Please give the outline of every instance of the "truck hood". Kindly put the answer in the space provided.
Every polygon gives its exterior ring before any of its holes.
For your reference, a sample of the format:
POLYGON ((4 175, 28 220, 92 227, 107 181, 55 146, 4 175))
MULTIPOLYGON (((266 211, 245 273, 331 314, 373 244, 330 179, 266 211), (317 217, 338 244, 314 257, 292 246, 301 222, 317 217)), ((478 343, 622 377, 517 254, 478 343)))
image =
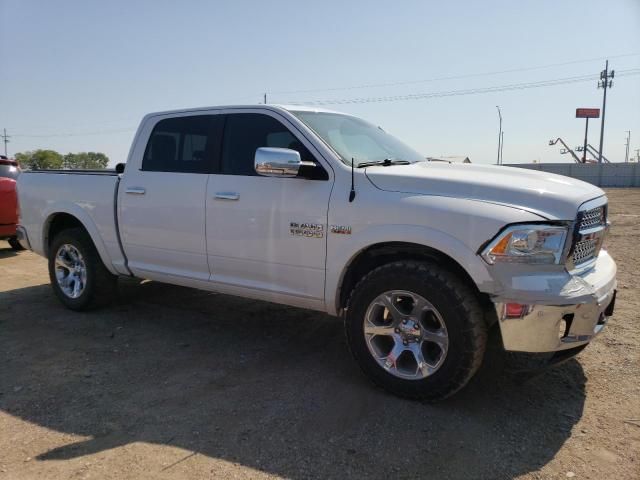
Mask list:
POLYGON ((499 204, 532 212, 550 220, 573 220, 580 205, 586 201, 605 195, 602 190, 585 182, 564 176, 521 168, 498 166, 442 163, 425 161, 408 165, 380 166, 367 167, 365 173, 371 182, 380 190, 427 195, 432 195, 471 199, 499 204))

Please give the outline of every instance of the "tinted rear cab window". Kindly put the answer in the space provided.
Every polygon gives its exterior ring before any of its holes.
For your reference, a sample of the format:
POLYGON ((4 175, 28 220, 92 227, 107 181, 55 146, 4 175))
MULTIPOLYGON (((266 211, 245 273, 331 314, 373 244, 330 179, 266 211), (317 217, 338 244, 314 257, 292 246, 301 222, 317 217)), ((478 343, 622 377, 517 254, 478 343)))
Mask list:
POLYGON ((199 115, 173 118, 162 120, 156 124, 151 134, 143 159, 142 170, 147 171, 197 173, 210 173, 216 156, 220 149, 220 134, 223 123, 223 117, 219 115, 199 115))

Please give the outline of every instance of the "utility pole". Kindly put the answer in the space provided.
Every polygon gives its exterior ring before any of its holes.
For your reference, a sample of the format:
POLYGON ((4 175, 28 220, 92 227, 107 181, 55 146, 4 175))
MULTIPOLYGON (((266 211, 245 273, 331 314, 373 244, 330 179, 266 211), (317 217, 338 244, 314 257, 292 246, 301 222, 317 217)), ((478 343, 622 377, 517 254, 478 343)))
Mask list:
POLYGON ((501 135, 500 154, 500 165, 504 164, 503 163, 503 156, 504 138, 504 131, 502 131, 501 135))
POLYGON ((605 120, 606 98, 607 89, 612 87, 613 84, 612 81, 615 72, 612 70, 609 74, 608 65, 608 61, 606 59, 605 70, 601 71, 600 76, 600 80, 598 83, 598 88, 603 88, 604 91, 603 96, 603 100, 602 115, 601 126, 600 141, 598 161, 600 163, 602 163, 603 142, 605 120))
POLYGON ((267 102, 267 94, 265 91, 264 96, 264 103, 266 106, 267 102))
POLYGON ((630 130, 628 130, 627 133, 626 149, 625 158, 625 163, 628 163, 629 159, 629 155, 630 139, 630 130))
POLYGON ((4 155, 8 157, 7 150, 7 145, 9 142, 10 135, 9 137, 6 132, 6 128, 4 128, 2 138, 3 136, 4 150, 4 155))
POLYGON ((501 150, 502 134, 502 118, 501 111, 499 106, 496 106, 498 112, 499 118, 499 128, 498 143, 497 164, 498 166, 500 163, 501 150))

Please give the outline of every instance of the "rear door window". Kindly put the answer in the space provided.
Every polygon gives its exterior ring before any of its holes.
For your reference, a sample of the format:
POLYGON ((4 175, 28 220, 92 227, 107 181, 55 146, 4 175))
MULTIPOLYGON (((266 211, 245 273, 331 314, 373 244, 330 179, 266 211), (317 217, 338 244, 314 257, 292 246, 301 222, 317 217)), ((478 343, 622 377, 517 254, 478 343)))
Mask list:
POLYGON ((143 171, 175 172, 190 173, 210 173, 220 151, 221 133, 224 120, 223 115, 199 115, 165 119, 157 123, 152 132, 144 154, 142 166, 143 171))

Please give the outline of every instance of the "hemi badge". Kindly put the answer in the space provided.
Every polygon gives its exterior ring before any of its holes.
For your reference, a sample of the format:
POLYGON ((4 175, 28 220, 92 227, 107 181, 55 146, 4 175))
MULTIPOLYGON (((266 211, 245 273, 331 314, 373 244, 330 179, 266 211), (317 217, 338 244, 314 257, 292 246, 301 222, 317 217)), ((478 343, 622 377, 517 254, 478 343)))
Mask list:
POLYGON ((350 226, 338 225, 331 225, 330 228, 331 233, 340 234, 345 234, 350 235, 351 233, 351 228, 350 226))

